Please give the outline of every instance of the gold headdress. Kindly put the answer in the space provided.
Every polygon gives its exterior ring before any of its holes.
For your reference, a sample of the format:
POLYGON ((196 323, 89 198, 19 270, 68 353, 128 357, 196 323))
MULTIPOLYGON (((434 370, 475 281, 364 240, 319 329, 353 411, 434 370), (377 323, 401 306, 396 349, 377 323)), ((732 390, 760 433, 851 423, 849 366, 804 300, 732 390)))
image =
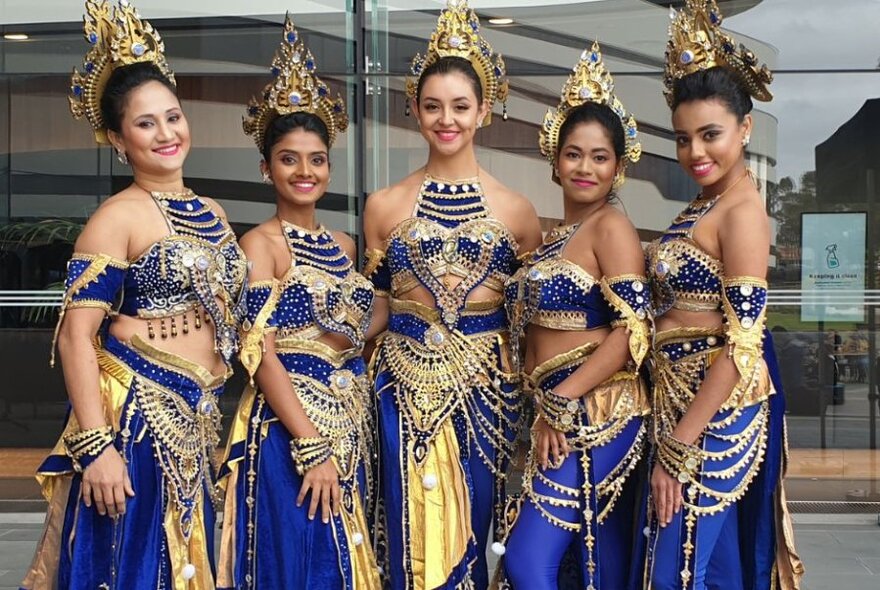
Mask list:
POLYGON ((82 74, 74 68, 69 99, 70 109, 75 119, 81 119, 84 115, 94 129, 96 141, 101 144, 109 144, 106 132, 106 125, 101 112, 100 101, 110 75, 118 67, 145 62, 153 62, 172 84, 176 84, 173 73, 168 66, 164 54, 164 45, 159 34, 146 20, 142 20, 136 9, 126 0, 120 0, 115 8, 106 0, 85 0, 84 32, 86 39, 92 47, 84 58, 82 74))
POLYGON ((772 74, 765 64, 759 67, 756 56, 742 44, 737 47, 735 39, 721 31, 722 17, 715 0, 686 0, 685 8, 680 12, 670 9, 671 23, 669 29, 670 38, 667 45, 664 82, 667 101, 671 106, 674 81, 694 72, 720 66, 732 72, 751 96, 760 101, 772 101, 772 95, 767 87, 772 81, 772 74))
POLYGON ((467 59, 473 66, 480 79, 484 98, 489 101, 489 112, 483 120, 483 127, 491 123, 491 110, 497 100, 503 103, 503 119, 507 119, 506 101, 509 89, 504 62, 500 54, 493 55, 492 47, 480 35, 480 22, 474 11, 467 6, 466 0, 448 0, 446 8, 440 13, 436 30, 432 33, 425 56, 418 54, 413 58, 411 65, 411 76, 406 79, 406 94, 409 99, 415 98, 419 79, 426 68, 442 57, 455 56, 467 59))
MULTIPOLYGON (((635 118, 626 112, 621 102, 614 93, 614 81, 604 65, 598 43, 594 42, 589 50, 584 50, 568 79, 562 89, 559 106, 547 110, 539 135, 539 143, 541 152, 550 162, 554 168, 553 177, 555 181, 555 170, 560 130, 571 110, 586 103, 593 103, 608 106, 620 119, 624 132, 626 147, 623 158, 624 165, 637 162, 640 158, 642 149, 638 139, 638 132, 635 118)), ((616 187, 623 183, 623 171, 616 181, 616 187)))
POLYGON ((269 125, 277 117, 299 112, 310 113, 319 117, 326 125, 331 146, 337 134, 347 129, 348 121, 342 98, 338 94, 335 100, 331 98, 328 86, 315 74, 316 66, 313 56, 303 43, 290 17, 286 14, 282 41, 273 58, 271 69, 274 80, 266 85, 261 95, 261 100, 251 99, 248 106, 247 116, 243 121, 244 132, 252 136, 258 148, 262 151, 266 132, 269 125))

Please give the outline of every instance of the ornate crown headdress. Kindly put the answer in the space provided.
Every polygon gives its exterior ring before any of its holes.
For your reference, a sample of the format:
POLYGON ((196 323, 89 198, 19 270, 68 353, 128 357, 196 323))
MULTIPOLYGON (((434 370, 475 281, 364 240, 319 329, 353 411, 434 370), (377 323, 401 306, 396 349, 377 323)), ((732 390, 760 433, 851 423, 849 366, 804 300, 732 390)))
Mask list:
POLYGON ((142 20, 137 10, 126 0, 119 0, 117 7, 111 6, 108 0, 85 0, 86 14, 84 18, 84 34, 91 48, 84 58, 82 74, 75 67, 72 74, 69 100, 71 112, 76 120, 85 116, 93 128, 96 140, 99 144, 109 144, 100 105, 101 98, 111 73, 118 67, 145 62, 153 62, 171 83, 176 85, 173 73, 166 62, 163 43, 159 34, 146 20, 142 20))
POLYGON ((467 0, 448 0, 447 7, 440 13, 437 26, 430 38, 426 55, 416 54, 411 63, 411 76, 406 79, 406 93, 409 100, 416 97, 418 81, 425 69, 442 57, 455 56, 467 59, 471 63, 480 79, 484 97, 489 103, 489 112, 483 120, 483 127, 491 123, 491 111, 497 100, 503 103, 502 119, 507 120, 506 101, 509 89, 504 61, 500 54, 493 54, 492 48, 487 41, 480 36, 480 22, 475 12, 467 6, 467 0))
POLYGON ((331 98, 328 86, 315 74, 316 66, 313 54, 305 47, 288 13, 285 17, 283 37, 272 61, 271 72, 274 78, 264 89, 259 100, 254 98, 249 102, 247 116, 243 121, 244 132, 252 136, 258 148, 262 151, 266 132, 269 125, 277 117, 299 112, 311 113, 319 117, 326 125, 331 146, 337 134, 345 131, 349 125, 342 98, 338 94, 336 99, 331 98))
MULTIPOLYGON (((640 158, 642 150, 638 138, 638 132, 635 118, 625 110, 622 103, 614 93, 614 80, 605 67, 598 43, 594 42, 589 50, 584 50, 562 89, 559 106, 548 109, 539 132, 539 143, 541 151, 555 169, 560 130, 571 110, 586 103, 593 103, 608 106, 620 119, 624 132, 626 147, 623 158, 624 165, 637 162, 640 158)), ((623 180, 623 172, 616 184, 621 184, 623 180)))
POLYGON ((719 66, 726 68, 734 74, 747 92, 757 100, 766 102, 772 100, 772 95, 767 87, 772 81, 773 75, 764 63, 759 68, 756 56, 742 44, 737 45, 735 39, 721 30, 722 16, 715 0, 687 0, 683 11, 670 10, 669 40, 667 45, 664 81, 667 101, 671 106, 674 81, 697 71, 719 66))

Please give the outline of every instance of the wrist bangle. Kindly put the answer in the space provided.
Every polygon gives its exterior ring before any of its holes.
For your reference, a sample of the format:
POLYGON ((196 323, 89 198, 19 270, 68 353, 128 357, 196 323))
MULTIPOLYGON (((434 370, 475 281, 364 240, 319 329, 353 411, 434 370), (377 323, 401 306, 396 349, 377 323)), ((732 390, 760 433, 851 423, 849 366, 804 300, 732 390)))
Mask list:
POLYGON ((319 436, 317 437, 296 437, 291 439, 290 444, 290 452, 298 474, 302 477, 308 471, 330 459, 333 455, 329 439, 319 436))
POLYGON ((579 400, 570 399, 560 395, 548 389, 539 391, 539 395, 540 411, 546 422, 554 429, 565 433, 572 432, 578 429, 580 426, 581 405, 579 400))
POLYGON ((702 450, 696 445, 685 443, 669 435, 658 440, 657 454, 658 460, 667 472, 674 476, 680 483, 684 484, 694 480, 702 461, 702 450))
POLYGON ((72 459, 74 470, 78 472, 84 471, 90 464, 96 460, 104 450, 114 442, 114 433, 111 426, 103 426, 96 428, 83 430, 64 436, 63 441, 68 454, 72 459))

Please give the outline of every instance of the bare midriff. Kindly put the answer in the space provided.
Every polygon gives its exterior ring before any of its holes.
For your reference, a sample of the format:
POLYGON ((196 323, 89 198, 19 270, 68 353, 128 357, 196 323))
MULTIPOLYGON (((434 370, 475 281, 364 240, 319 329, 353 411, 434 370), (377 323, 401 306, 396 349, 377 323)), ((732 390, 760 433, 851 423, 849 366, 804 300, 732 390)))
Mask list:
POLYGON ((161 319, 149 320, 120 314, 114 317, 109 328, 110 334, 122 342, 129 342, 136 335, 145 342, 156 348, 195 363, 217 376, 225 374, 227 369, 222 357, 215 349, 214 327, 209 315, 202 307, 198 311, 201 327, 197 329, 196 311, 194 310, 161 319), (160 321, 165 321, 167 337, 161 338, 160 321), (171 336, 170 326, 172 318, 175 324, 176 336, 171 336), (183 331, 184 317, 188 326, 187 333, 183 331), (153 338, 150 338, 150 331, 148 321, 152 323, 153 338))
POLYGON ((530 323, 526 331, 526 337, 524 369, 526 373, 530 373, 539 365, 557 356, 568 352, 578 347, 591 342, 600 343, 610 334, 611 329, 607 327, 575 331, 554 329, 530 323))
POLYGON ((659 332, 680 328, 692 327, 716 329, 721 328, 723 319, 720 311, 701 311, 697 312, 681 310, 672 308, 663 315, 655 319, 655 330, 659 332))

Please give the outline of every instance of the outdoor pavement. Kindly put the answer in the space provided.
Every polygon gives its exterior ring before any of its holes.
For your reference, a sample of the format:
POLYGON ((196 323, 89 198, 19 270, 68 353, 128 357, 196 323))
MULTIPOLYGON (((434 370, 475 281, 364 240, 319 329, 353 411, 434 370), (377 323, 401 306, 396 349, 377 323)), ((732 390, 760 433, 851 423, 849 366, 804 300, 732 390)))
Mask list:
MULTIPOLYGON (((877 522, 877 515, 852 515, 794 514, 794 519, 797 547, 807 569, 802 590, 877 590, 880 586, 880 527, 877 522)), ((28 566, 41 531, 43 514, 38 513, 0 513, 0 590, 16 590, 28 566)))

